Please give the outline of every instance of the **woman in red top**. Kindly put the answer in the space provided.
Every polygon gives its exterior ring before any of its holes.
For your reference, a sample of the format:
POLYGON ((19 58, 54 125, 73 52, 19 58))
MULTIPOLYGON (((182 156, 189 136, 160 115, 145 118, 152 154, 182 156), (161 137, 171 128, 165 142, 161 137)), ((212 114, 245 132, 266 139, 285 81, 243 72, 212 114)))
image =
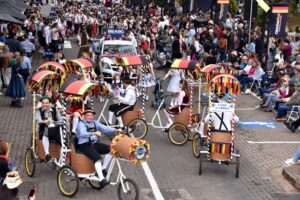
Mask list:
POLYGON ((73 100, 70 105, 66 112, 67 114, 67 120, 70 121, 71 121, 72 118, 72 128, 71 132, 75 134, 76 130, 78 124, 80 119, 81 119, 83 109, 82 108, 82 103, 81 101, 73 100))

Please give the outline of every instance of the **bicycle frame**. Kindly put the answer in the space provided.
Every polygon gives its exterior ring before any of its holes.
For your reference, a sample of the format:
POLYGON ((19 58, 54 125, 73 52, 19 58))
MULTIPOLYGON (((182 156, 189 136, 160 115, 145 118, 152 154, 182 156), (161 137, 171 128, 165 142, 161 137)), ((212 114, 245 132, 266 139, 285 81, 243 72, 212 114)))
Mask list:
POLYGON ((161 102, 161 103, 154 115, 151 121, 151 123, 146 123, 149 125, 150 125, 155 128, 163 128, 161 129, 165 128, 169 128, 166 126, 164 126, 163 127, 161 118, 160 114, 160 110, 165 101, 165 97, 161 102), (156 125, 154 121, 155 121, 156 117, 158 118, 159 125, 156 125))
MULTIPOLYGON (((104 113, 105 110, 109 101, 109 99, 107 98, 100 114, 98 118, 99 123, 102 118, 107 125, 108 123, 108 121, 105 116, 104 113)), ((109 126, 113 128, 120 127, 118 125, 111 125, 109 126)))
MULTIPOLYGON (((114 185, 113 186, 118 184, 121 183, 123 190, 126 194, 127 191, 124 185, 124 179, 126 179, 126 177, 123 172, 122 168, 120 164, 120 160, 126 161, 129 162, 128 160, 118 158, 114 157, 111 161, 108 172, 106 178, 109 181, 111 177, 112 172, 115 166, 116 165, 117 165, 118 171, 118 173, 116 181, 114 182, 112 182, 111 180, 110 185, 114 185)), ((81 178, 88 180, 92 180, 100 182, 100 179, 95 175, 97 174, 78 174, 78 177, 81 178)))

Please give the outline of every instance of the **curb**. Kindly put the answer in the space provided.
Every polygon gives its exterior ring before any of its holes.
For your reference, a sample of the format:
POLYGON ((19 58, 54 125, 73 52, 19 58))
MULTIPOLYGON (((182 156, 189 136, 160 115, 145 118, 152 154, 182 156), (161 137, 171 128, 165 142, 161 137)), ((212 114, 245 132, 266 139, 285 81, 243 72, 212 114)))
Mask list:
POLYGON ((282 174, 296 189, 300 190, 300 164, 295 164, 295 165, 287 167, 284 168, 282 172, 282 174))

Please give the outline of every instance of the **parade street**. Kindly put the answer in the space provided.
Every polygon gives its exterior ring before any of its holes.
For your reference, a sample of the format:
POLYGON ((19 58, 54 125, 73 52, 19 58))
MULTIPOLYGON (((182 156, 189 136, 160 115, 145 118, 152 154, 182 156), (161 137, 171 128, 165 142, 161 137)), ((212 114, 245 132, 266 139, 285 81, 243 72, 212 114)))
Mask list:
MULTIPOLYGON (((258 99, 251 95, 242 95, 237 97, 235 110, 240 119, 240 124, 236 124, 235 148, 239 149, 241 155, 240 170, 240 177, 235 179, 235 165, 228 165, 207 162, 203 164, 202 175, 198 176, 199 160, 192 155, 191 141, 182 146, 174 146, 169 140, 167 134, 150 126, 146 140, 151 144, 151 153, 147 164, 137 165, 127 162, 121 162, 125 175, 135 180, 140 189, 140 199, 147 200, 157 199, 176 200, 203 200, 207 199, 220 200, 258 200, 286 199, 293 200, 300 199, 300 194, 285 180, 281 174, 285 159, 290 157, 299 144, 299 132, 292 133, 283 126, 272 119, 272 113, 264 113, 254 107, 260 103, 258 99)), ((38 189, 37 198, 42 200, 69 199, 62 196, 58 190, 56 180, 57 172, 52 169, 44 163, 37 162, 35 176, 31 178, 26 176, 24 169, 24 155, 26 150, 30 145, 32 126, 32 97, 29 93, 26 97, 24 107, 20 109, 9 107, 10 99, 4 96, 0 96, 0 112, 1 116, 0 127, 2 139, 12 143, 12 158, 25 182, 20 189, 20 196, 26 198, 32 185, 36 185, 38 189)), ((99 199, 112 200, 117 199, 117 186, 109 186, 100 191, 91 188, 80 183, 79 192, 73 199, 99 199)), ((73 59, 77 54, 79 49, 72 38, 67 41, 68 45, 64 50, 67 59, 73 59)), ((150 96, 150 101, 146 103, 146 119, 148 123, 156 111, 150 106, 154 96, 150 96)), ((98 117, 103 105, 98 99, 94 99, 94 107, 98 117)), ((37 66, 42 63, 41 56, 36 54, 33 60, 33 66, 37 66)), ((161 72, 157 72, 157 77, 162 76, 161 72)), ((114 177, 118 172, 113 172, 114 177)), ((109 142, 109 140, 103 139, 104 141, 109 142)))
POLYGON ((300 200, 300 0, 98 0, 0 0, 0 200, 300 200))

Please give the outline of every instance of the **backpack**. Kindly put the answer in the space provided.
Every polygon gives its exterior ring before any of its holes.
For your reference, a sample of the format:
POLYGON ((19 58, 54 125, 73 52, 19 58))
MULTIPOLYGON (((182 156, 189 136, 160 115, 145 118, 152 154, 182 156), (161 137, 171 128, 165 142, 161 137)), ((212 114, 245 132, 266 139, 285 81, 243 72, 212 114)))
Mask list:
POLYGON ((223 38, 221 38, 218 43, 218 47, 221 49, 225 49, 227 46, 227 40, 223 38))

